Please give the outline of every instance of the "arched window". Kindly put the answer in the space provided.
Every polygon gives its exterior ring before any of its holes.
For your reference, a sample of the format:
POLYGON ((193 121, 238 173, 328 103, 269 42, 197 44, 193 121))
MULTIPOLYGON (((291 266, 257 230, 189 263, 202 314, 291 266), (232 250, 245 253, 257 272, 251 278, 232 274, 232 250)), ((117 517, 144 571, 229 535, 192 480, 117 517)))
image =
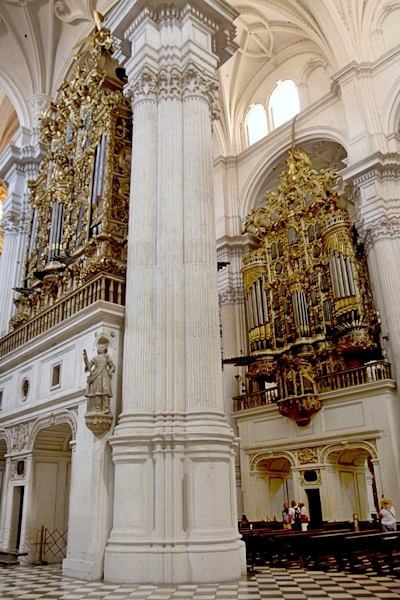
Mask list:
POLYGON ((246 124, 248 131, 249 144, 251 145, 258 141, 264 137, 268 134, 268 130, 266 114, 263 105, 257 104, 251 107, 247 114, 246 119, 246 124))
POLYGON ((284 81, 278 81, 277 85, 270 97, 269 106, 271 110, 274 126, 276 128, 289 120, 299 113, 300 109, 298 90, 293 80, 286 80, 284 81))

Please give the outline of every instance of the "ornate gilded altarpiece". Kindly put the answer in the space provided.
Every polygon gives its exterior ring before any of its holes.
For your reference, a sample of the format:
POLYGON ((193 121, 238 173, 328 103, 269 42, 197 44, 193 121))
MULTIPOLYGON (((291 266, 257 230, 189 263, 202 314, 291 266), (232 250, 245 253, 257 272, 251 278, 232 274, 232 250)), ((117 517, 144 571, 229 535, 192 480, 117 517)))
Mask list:
MULTIPOLYGON (((87 49, 79 56, 71 82, 63 81, 59 93, 59 99, 49 104, 41 117, 40 136, 46 147, 46 155, 36 181, 29 182, 30 192, 31 218, 27 243, 23 281, 16 300, 17 312, 9 324, 16 329, 36 318, 58 302, 58 312, 47 319, 42 319, 36 328, 38 333, 94 301, 100 299, 120 304, 124 303, 131 152, 132 115, 129 101, 123 96, 124 71, 112 56, 114 50, 110 32, 99 25, 97 31, 90 37, 87 49)), ((35 335, 29 330, 27 339, 35 335)))
POLYGON ((243 272, 251 364, 246 376, 250 382, 250 389, 261 389, 274 382, 277 386, 276 399, 281 414, 295 419, 298 425, 307 425, 312 415, 322 407, 317 391, 316 378, 329 374, 348 370, 381 358, 378 318, 374 308, 362 246, 357 243, 356 231, 348 212, 335 190, 338 176, 334 170, 315 171, 306 152, 293 146, 286 161, 287 168, 281 175, 281 182, 275 192, 266 192, 266 205, 252 211, 244 228, 254 232, 260 246, 245 257, 243 272))

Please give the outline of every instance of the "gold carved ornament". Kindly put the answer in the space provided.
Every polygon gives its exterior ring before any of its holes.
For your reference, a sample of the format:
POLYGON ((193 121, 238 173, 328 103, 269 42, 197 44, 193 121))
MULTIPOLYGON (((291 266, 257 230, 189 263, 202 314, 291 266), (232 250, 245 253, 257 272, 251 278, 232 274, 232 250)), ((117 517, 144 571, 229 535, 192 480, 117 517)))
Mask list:
MULTIPOLYGON (((126 272, 126 244, 128 225, 132 116, 129 101, 123 96, 123 71, 112 57, 113 47, 110 31, 102 26, 102 15, 95 13, 96 31, 80 43, 85 49, 76 57, 78 62, 71 81, 62 81, 58 100, 48 104, 41 117, 40 136, 47 150, 37 180, 29 182, 31 213, 25 260, 24 276, 16 301, 17 313, 9 324, 15 329, 104 273, 117 285, 124 284, 126 272)), ((91 288, 91 296, 105 297, 104 284, 91 288)), ((109 286, 114 287, 108 280, 107 293, 110 298, 109 286)))
POLYGON ((300 425, 307 425, 312 415, 321 408, 316 386, 316 379, 329 366, 340 364, 343 368, 357 361, 360 365, 379 353, 378 326, 371 296, 365 260, 362 251, 355 243, 354 228, 347 210, 342 206, 335 188, 338 176, 334 170, 323 169, 318 172, 312 168, 310 159, 306 152, 293 146, 289 151, 285 170, 280 174, 281 181, 275 192, 267 191, 265 205, 252 211, 245 225, 258 239, 259 247, 245 257, 243 271, 247 315, 248 319, 250 352, 254 359, 247 376, 253 390, 258 381, 275 381, 278 389, 277 405, 281 414, 294 419, 300 425), (251 290, 256 280, 263 281, 262 289, 251 290), (260 314, 265 322, 261 328, 260 314))

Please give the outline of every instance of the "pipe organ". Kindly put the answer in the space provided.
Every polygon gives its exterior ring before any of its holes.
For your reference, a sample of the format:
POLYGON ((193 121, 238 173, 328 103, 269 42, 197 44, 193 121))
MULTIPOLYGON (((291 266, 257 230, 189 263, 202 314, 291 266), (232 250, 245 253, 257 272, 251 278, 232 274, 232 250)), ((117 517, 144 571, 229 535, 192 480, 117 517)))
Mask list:
MULTIPOLYGON (((109 30, 101 28, 94 33, 86 50, 80 57, 71 82, 62 81, 58 101, 48 104, 41 118, 40 137, 46 148, 46 155, 36 181, 29 183, 31 213, 28 231, 23 282, 17 290, 20 294, 15 300, 18 312, 9 323, 13 329, 23 326, 59 302, 58 318, 62 319, 97 299, 122 303, 125 289, 126 247, 128 224, 132 116, 129 100, 123 96, 123 70, 112 56, 114 50, 109 30), (79 289, 87 290, 69 302, 62 302, 66 297, 76 294, 79 289)), ((54 318, 47 321, 54 324, 54 318)))
POLYGON ((355 231, 347 210, 342 207, 334 187, 338 176, 336 172, 329 170, 314 171, 305 150, 292 147, 286 162, 287 170, 281 174, 281 182, 276 191, 266 193, 266 205, 255 210, 249 215, 245 228, 253 232, 259 241, 259 247, 245 257, 243 271, 246 310, 251 364, 247 375, 253 391, 262 388, 267 383, 276 383, 278 390, 279 412, 295 419, 299 425, 307 425, 312 414, 321 408, 314 379, 334 371, 350 369, 381 357, 379 342, 379 327, 372 299, 365 260, 361 246, 357 245, 355 231))

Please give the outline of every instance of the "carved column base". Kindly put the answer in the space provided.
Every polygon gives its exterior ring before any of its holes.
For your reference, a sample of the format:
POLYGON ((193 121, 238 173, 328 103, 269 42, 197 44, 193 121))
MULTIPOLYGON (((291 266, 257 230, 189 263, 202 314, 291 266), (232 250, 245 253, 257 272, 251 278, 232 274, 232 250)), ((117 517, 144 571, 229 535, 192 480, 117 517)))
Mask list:
POLYGON ((113 417, 111 413, 93 412, 88 412, 84 415, 86 426, 98 437, 102 437, 106 432, 110 430, 111 424, 113 420, 113 417))
POLYGON ((298 426, 305 426, 309 424, 312 415, 321 409, 322 405, 317 395, 313 394, 308 394, 303 396, 285 399, 278 402, 278 408, 281 415, 295 420, 298 426))

